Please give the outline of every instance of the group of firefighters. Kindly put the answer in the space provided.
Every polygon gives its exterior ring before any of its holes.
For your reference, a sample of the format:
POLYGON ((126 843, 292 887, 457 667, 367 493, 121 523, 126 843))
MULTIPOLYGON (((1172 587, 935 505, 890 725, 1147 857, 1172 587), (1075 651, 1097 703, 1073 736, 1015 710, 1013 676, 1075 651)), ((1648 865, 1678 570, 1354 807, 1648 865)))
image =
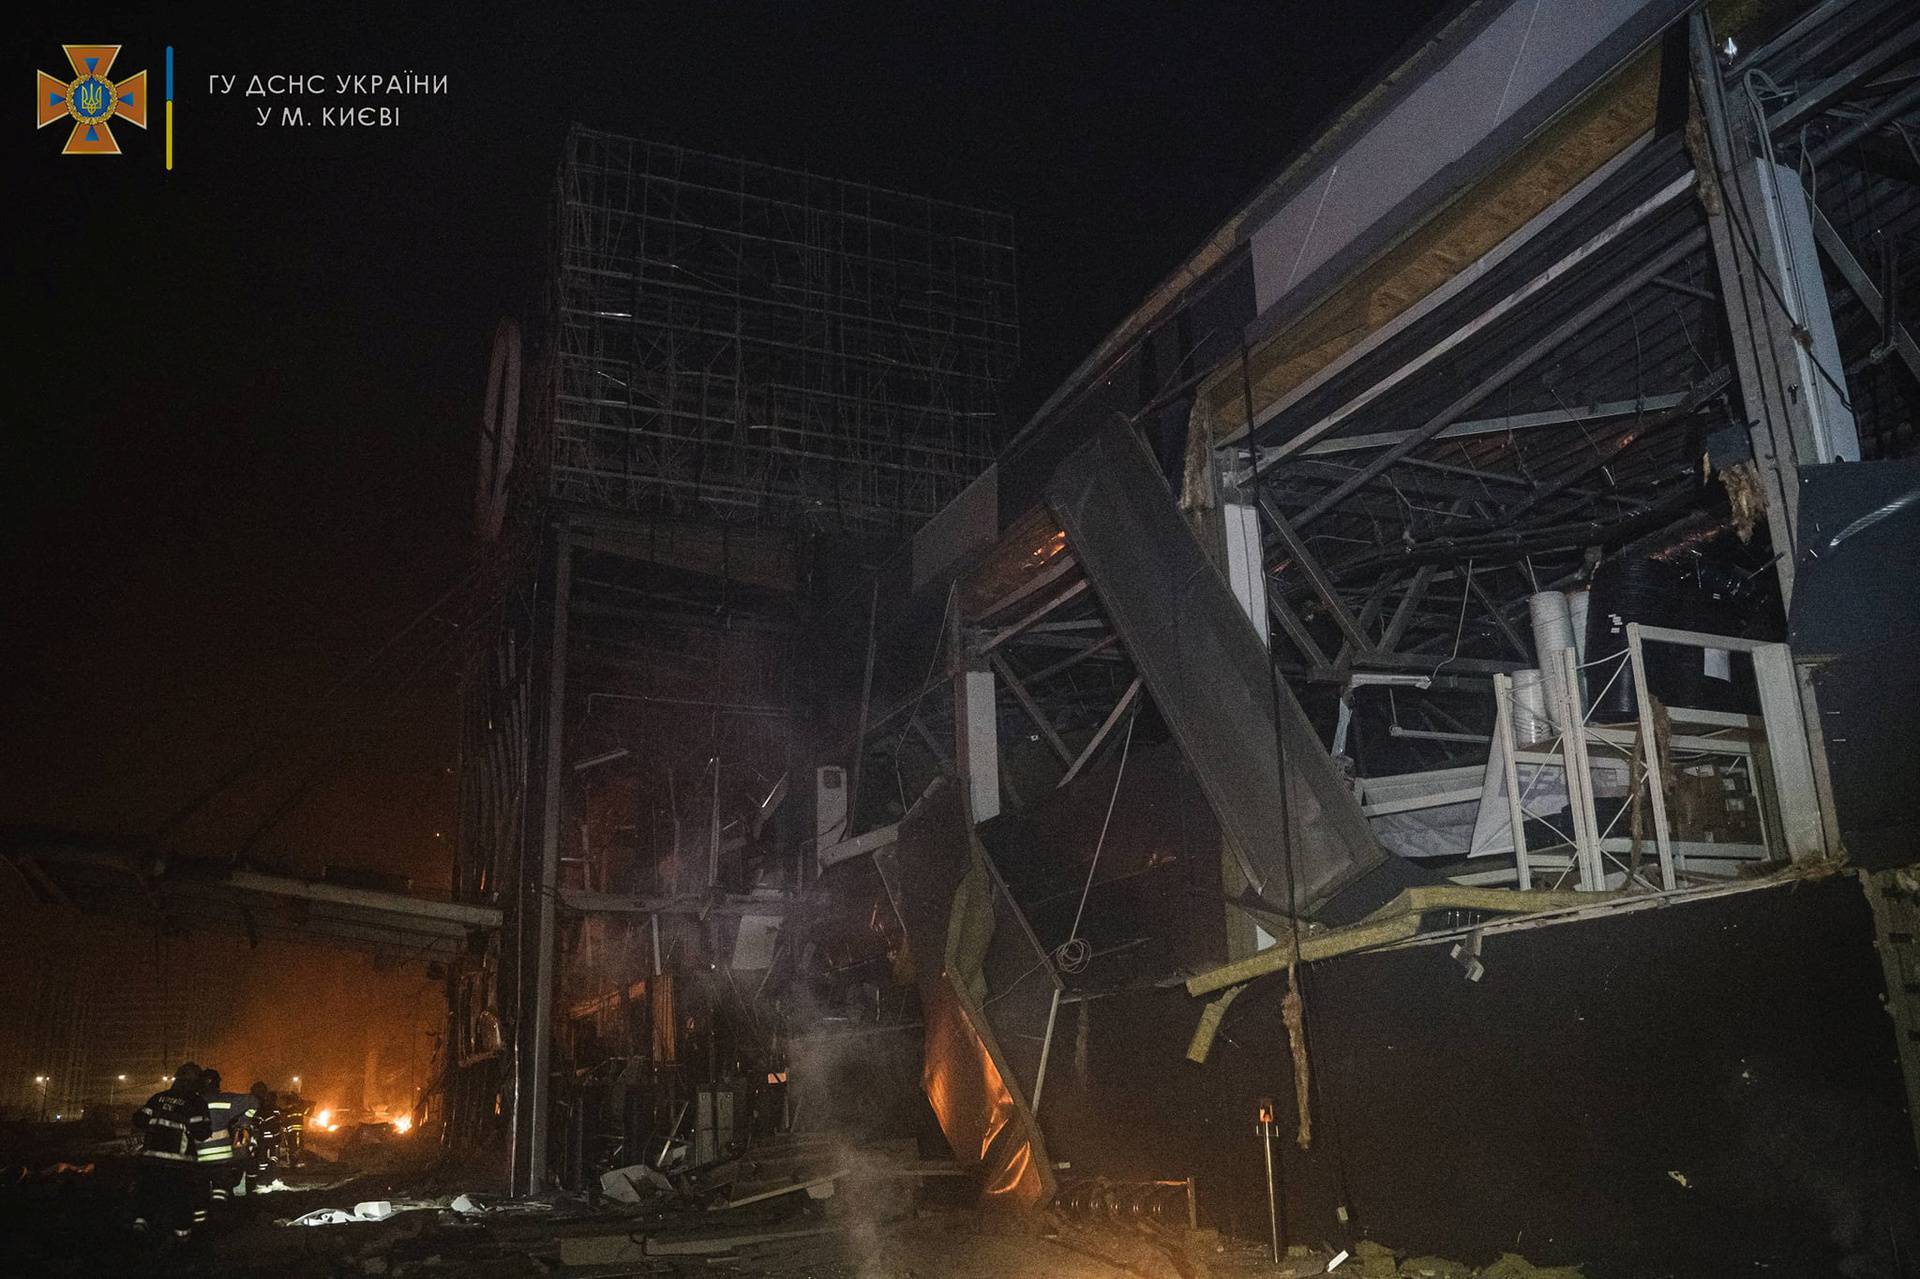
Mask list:
POLYGON ((246 1093, 222 1092, 220 1072, 188 1061, 175 1073, 170 1087, 154 1095, 134 1113, 132 1123, 139 1154, 132 1225, 136 1231, 169 1232, 182 1241, 207 1220, 210 1208, 263 1185, 275 1164, 291 1166, 300 1158, 307 1104, 295 1094, 279 1097, 259 1081, 246 1093))

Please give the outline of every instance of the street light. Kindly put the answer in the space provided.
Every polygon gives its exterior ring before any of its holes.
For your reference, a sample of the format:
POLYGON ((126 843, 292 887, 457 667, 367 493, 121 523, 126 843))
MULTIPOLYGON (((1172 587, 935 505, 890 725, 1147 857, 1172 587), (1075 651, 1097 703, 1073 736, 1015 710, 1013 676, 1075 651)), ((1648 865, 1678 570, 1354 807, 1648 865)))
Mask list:
POLYGON ((39 1120, 45 1122, 47 1114, 48 1090, 49 1077, 43 1074, 34 1076, 34 1080, 40 1091, 40 1109, 39 1120))

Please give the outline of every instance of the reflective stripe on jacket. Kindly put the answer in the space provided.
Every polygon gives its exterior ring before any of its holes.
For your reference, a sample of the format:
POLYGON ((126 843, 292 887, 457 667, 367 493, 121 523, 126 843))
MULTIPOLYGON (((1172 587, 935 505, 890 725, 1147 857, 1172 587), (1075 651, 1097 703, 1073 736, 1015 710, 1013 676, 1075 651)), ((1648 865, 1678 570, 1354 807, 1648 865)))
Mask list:
POLYGON ((221 1093, 207 1099, 212 1131, 210 1138, 200 1144, 197 1159, 202 1164, 232 1162, 236 1157, 234 1138, 236 1127, 243 1128, 254 1114, 255 1100, 251 1094, 221 1093))
POLYGON ((198 1146, 213 1135, 207 1107, 198 1096, 182 1091, 168 1089, 153 1096, 134 1113, 132 1125, 140 1140, 140 1158, 173 1163, 196 1163, 198 1146))

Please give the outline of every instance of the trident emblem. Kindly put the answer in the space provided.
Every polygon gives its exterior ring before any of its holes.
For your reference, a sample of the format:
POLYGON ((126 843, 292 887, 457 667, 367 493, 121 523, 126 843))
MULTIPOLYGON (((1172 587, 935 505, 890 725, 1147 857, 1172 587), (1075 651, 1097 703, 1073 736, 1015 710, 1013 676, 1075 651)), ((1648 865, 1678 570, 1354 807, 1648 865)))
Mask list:
POLYGON ((43 72, 36 73, 36 127, 44 128, 58 120, 69 119, 74 123, 62 154, 121 154, 110 123, 117 118, 142 129, 146 128, 146 71, 116 82, 107 78, 121 45, 64 45, 64 49, 75 78, 68 82, 43 72))

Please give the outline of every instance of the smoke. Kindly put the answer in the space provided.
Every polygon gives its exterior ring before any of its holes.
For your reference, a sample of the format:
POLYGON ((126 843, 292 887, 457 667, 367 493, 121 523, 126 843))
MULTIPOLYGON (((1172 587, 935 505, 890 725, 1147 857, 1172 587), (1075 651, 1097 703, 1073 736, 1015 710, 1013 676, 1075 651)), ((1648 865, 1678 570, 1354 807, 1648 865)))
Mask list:
POLYGON ((825 1211, 843 1230, 845 1258, 859 1279, 889 1279, 906 1272, 905 1259, 890 1256, 888 1226, 912 1214, 919 1184, 913 1170, 919 1150, 915 1133, 926 1104, 920 1090, 920 1041, 917 1028, 882 1025, 875 1019, 878 991, 856 985, 841 1007, 823 1007, 811 996, 797 989, 785 1003, 786 1024, 801 1030, 786 1039, 786 1056, 796 1104, 795 1143, 819 1146, 818 1169, 839 1174, 825 1211))
POLYGON ((857 1279, 894 1279, 905 1270, 888 1245, 893 1241, 886 1227, 912 1215, 918 1182, 911 1172, 913 1150, 910 1144, 903 1152, 838 1142, 833 1149, 834 1166, 845 1173, 836 1184, 836 1192, 828 1207, 829 1215, 844 1228, 846 1260, 854 1266, 857 1279))
POLYGON ((245 960, 219 968, 223 999, 212 1039, 200 1049, 203 1063, 219 1068, 226 1089, 240 1092, 258 1079, 277 1091, 290 1090, 297 1075, 300 1093, 317 1105, 405 1110, 430 1077, 445 1015, 444 994, 419 965, 381 966, 360 954, 282 943, 266 943, 245 953, 245 960))

